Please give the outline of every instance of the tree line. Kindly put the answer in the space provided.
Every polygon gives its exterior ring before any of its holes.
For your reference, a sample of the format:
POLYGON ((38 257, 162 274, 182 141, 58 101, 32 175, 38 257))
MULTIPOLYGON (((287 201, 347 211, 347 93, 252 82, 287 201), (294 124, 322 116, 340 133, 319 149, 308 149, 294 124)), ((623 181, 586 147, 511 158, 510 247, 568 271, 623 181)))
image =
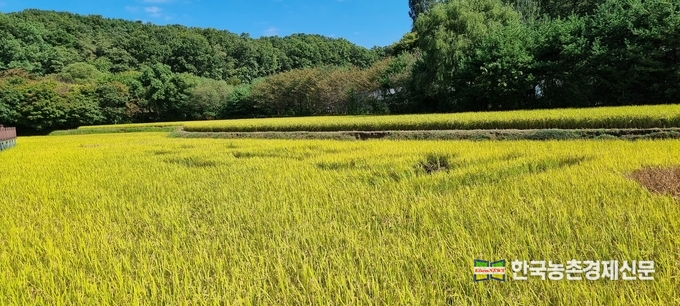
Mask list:
POLYGON ((680 102, 680 0, 565 0, 409 0, 412 31, 390 46, 367 49, 352 44, 346 40, 299 34, 286 37, 265 37, 256 39, 223 31, 183 27, 178 25, 162 26, 90 16, 32 10, 0 16, 0 122, 39 132, 91 124, 307 115, 420 113, 674 103, 680 102))
POLYGON ((32 9, 16 13, 0 14, 0 123, 19 126, 21 131, 40 132, 92 124, 157 121, 162 120, 189 120, 258 115, 248 111, 254 108, 242 98, 258 80, 284 72, 327 67, 359 69, 368 67, 385 57, 384 48, 377 47, 368 49, 355 45, 345 39, 328 38, 318 35, 296 34, 285 37, 263 37, 255 40, 247 34, 237 34, 222 30, 184 27, 180 25, 159 26, 147 23, 32 9))
POLYGON ((411 44, 422 51, 423 56, 414 69, 413 84, 414 104, 429 111, 469 111, 648 104, 677 103, 680 99, 678 88, 680 72, 680 0, 603 0, 550 1, 546 0, 468 0, 432 1, 424 0, 426 4, 411 5, 411 14, 414 18, 414 33, 418 38, 411 44))

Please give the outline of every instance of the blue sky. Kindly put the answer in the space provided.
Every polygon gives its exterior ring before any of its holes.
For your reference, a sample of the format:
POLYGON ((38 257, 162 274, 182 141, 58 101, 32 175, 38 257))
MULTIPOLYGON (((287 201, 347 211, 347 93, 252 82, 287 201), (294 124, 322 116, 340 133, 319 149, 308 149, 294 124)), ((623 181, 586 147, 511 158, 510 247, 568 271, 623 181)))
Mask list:
POLYGON ((297 33, 319 34, 330 37, 345 38, 363 47, 385 46, 399 40, 401 36, 410 30, 411 21, 408 15, 408 1, 404 0, 236 0, 229 1, 205 0, 32 0, 0 0, 0 9, 3 13, 20 11, 29 8, 72 12, 85 15, 95 14, 107 17, 131 20, 140 20, 157 24, 180 24, 188 26, 217 28, 240 34, 244 32, 254 37, 279 35, 284 36, 297 33))

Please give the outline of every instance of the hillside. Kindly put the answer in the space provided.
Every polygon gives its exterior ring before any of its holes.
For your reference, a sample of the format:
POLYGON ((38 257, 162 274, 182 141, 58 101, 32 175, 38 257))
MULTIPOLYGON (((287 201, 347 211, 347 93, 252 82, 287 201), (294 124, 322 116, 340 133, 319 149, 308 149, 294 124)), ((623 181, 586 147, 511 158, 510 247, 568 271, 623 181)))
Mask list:
POLYGON ((255 40, 245 33, 240 35, 222 30, 184 27, 180 25, 158 26, 153 24, 60 12, 35 10, 26 10, 18 13, 0 14, 0 36, 2 40, 0 51, 0 70, 21 68, 33 74, 44 75, 61 72, 63 68, 73 63, 84 62, 94 65, 102 72, 120 72, 139 69, 144 65, 159 63, 168 65, 174 73, 190 73, 198 76, 221 80, 229 80, 233 83, 247 83, 254 79, 289 70, 327 65, 341 66, 350 65, 367 67, 381 57, 380 49, 370 50, 353 44, 345 39, 330 38, 317 35, 298 34, 286 37, 265 37, 255 40))
POLYGON ((31 10, 0 16, 0 122, 19 128, 20 133, 31 132, 41 133, 90 125, 268 117, 475 112, 536 109, 583 108, 610 106, 671 104, 680 102, 680 35, 680 0, 578 1, 564 7, 536 1, 468 0, 437 1, 421 0, 421 12, 415 16, 412 30, 394 45, 369 50, 344 40, 304 34, 256 39, 213 29, 188 28, 180 25, 161 26, 99 17, 31 10))

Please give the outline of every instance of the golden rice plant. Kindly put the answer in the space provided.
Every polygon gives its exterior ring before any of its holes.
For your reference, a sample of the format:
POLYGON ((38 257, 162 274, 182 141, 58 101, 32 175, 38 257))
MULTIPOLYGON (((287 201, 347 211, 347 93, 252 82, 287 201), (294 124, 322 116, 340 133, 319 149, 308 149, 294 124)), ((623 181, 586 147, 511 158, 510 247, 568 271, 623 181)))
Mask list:
POLYGON ((166 127, 183 126, 186 131, 195 132, 244 132, 267 131, 358 131, 417 130, 443 130, 458 129, 462 130, 485 129, 587 129, 666 128, 680 128, 680 104, 668 105, 608 107, 576 109, 529 110, 513 111, 442 114, 397 115, 383 116, 323 116, 317 117, 250 119, 139 124, 83 127, 80 129, 116 129, 150 127, 166 127))
POLYGON ((627 177, 638 168, 678 165, 679 141, 510 141, 506 142, 384 141, 349 142, 322 140, 289 141, 271 140, 168 139, 164 133, 126 134, 20 138, 17 147, 0 153, 0 305, 134 305, 138 304, 385 305, 603 305, 680 305, 680 204, 671 195, 656 195, 627 177), (655 281, 524 281, 473 283, 472 267, 474 259, 505 260, 653 260, 656 264, 655 281), (436 164, 439 171, 428 171, 421 165, 436 164))

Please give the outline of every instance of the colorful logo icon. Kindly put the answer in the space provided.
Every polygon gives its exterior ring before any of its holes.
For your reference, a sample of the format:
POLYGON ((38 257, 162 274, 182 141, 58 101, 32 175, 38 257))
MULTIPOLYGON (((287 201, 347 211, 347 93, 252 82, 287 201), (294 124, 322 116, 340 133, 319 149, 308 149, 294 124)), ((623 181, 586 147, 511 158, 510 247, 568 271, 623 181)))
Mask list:
POLYGON ((474 281, 477 282, 494 280, 503 282, 506 281, 506 261, 502 260, 493 262, 482 260, 474 260, 474 281))

